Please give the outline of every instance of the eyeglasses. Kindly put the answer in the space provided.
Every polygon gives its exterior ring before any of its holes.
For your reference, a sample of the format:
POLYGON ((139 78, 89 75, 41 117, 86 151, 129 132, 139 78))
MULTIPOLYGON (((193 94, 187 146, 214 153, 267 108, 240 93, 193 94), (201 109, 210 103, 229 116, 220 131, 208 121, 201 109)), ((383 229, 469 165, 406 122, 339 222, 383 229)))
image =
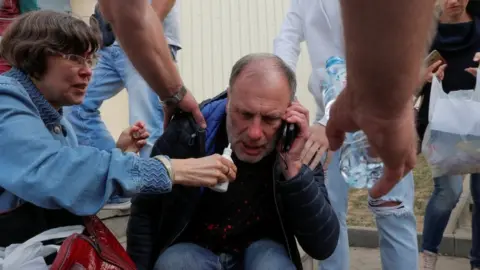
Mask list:
POLYGON ((96 65, 97 61, 97 59, 95 55, 94 55, 90 58, 86 58, 82 56, 73 54, 69 54, 57 53, 59 55, 63 58, 70 61, 77 63, 78 65, 85 66, 92 68, 96 65))

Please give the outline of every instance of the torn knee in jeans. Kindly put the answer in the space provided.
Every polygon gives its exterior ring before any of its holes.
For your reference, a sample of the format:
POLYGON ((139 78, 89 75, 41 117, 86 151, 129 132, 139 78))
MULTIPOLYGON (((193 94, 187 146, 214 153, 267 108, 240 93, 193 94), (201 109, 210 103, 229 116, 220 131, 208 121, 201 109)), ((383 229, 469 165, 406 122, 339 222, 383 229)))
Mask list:
POLYGON ((405 213, 408 212, 403 202, 400 201, 378 200, 369 199, 368 205, 370 210, 376 215, 400 215, 405 213))

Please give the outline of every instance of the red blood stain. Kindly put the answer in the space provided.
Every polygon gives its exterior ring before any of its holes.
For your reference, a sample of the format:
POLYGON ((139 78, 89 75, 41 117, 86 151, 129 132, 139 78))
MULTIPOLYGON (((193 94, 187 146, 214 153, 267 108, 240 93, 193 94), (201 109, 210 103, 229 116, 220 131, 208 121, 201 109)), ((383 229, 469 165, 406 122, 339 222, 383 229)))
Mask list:
POLYGON ((227 225, 228 230, 229 229, 232 229, 232 226, 231 225, 227 225))
POLYGON ((207 227, 208 230, 213 230, 214 229, 214 225, 213 224, 209 224, 207 227))

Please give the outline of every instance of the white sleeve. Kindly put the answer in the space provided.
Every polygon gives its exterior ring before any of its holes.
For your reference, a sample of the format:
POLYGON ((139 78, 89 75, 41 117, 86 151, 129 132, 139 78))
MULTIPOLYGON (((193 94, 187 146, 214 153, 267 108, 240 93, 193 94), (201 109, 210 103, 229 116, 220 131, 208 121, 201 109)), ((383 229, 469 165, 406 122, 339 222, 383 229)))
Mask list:
POLYGON ((308 88, 310 92, 313 96, 315 100, 316 106, 316 113, 314 123, 318 123, 324 126, 326 125, 327 121, 327 119, 325 113, 325 108, 323 100, 323 95, 321 87, 321 71, 315 71, 315 69, 309 79, 308 86, 308 88))
POLYGON ((280 32, 274 41, 274 54, 278 56, 295 72, 298 59, 300 52, 300 43, 304 41, 303 21, 301 11, 299 0, 291 0, 291 5, 282 24, 280 32))

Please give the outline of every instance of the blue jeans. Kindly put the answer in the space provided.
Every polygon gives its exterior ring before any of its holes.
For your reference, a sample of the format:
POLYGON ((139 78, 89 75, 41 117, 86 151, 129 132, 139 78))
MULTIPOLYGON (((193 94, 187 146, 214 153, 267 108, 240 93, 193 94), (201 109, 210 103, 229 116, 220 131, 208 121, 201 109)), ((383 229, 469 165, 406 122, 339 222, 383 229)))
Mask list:
MULTIPOLYGON (((379 241, 382 269, 405 270, 409 270, 418 269, 418 248, 417 243, 416 220, 413 210, 414 200, 414 187, 413 174, 411 172, 386 195, 378 200, 368 199, 369 207, 376 219, 379 237, 379 241), (378 206, 383 202, 396 202, 400 204, 394 206, 378 206)), ((340 172, 339 163, 340 156, 339 151, 334 153, 331 163, 328 168, 326 185, 329 195, 331 203, 335 210, 340 222, 340 235, 336 249, 332 255, 326 260, 319 263, 319 268, 323 270, 350 270, 349 255, 348 229, 346 221, 346 217, 348 204, 348 194, 349 188, 340 172)))
POLYGON ((201 270, 229 270, 234 269, 257 270, 271 270, 286 269, 284 270, 296 269, 289 257, 283 245, 267 239, 265 240, 260 240, 251 244, 244 252, 243 261, 228 254, 223 254, 217 255, 209 250, 192 243, 181 243, 173 245, 160 255, 154 267, 154 270, 168 270, 172 269, 179 270, 188 270, 192 269, 201 270))
MULTIPOLYGON (((429 252, 438 253, 438 248, 443 237, 443 234, 447 225, 452 211, 455 207, 461 195, 463 186, 463 176, 445 176, 434 178, 434 190, 430 199, 427 205, 424 222, 423 239, 422 249, 429 252)), ((472 247, 470 257, 472 266, 476 267, 480 267, 480 209, 480 174, 472 174, 470 185, 471 193, 474 203, 474 208, 472 218, 472 247)))
MULTIPOLYGON (((80 145, 86 145, 105 150, 110 150, 115 148, 116 143, 101 118, 99 109, 103 102, 111 98, 120 92, 124 88, 128 89, 129 119, 130 126, 137 121, 143 121, 150 135, 145 146, 140 152, 140 156, 145 157, 149 156, 154 143, 160 137, 163 132, 163 124, 164 112, 158 97, 133 67, 123 50, 118 44, 117 44, 99 50, 99 61, 94 70, 92 79, 87 89, 87 93, 84 102, 79 105, 64 108, 65 115, 74 128, 80 145)), ((176 51, 171 47, 173 57, 176 51)))

